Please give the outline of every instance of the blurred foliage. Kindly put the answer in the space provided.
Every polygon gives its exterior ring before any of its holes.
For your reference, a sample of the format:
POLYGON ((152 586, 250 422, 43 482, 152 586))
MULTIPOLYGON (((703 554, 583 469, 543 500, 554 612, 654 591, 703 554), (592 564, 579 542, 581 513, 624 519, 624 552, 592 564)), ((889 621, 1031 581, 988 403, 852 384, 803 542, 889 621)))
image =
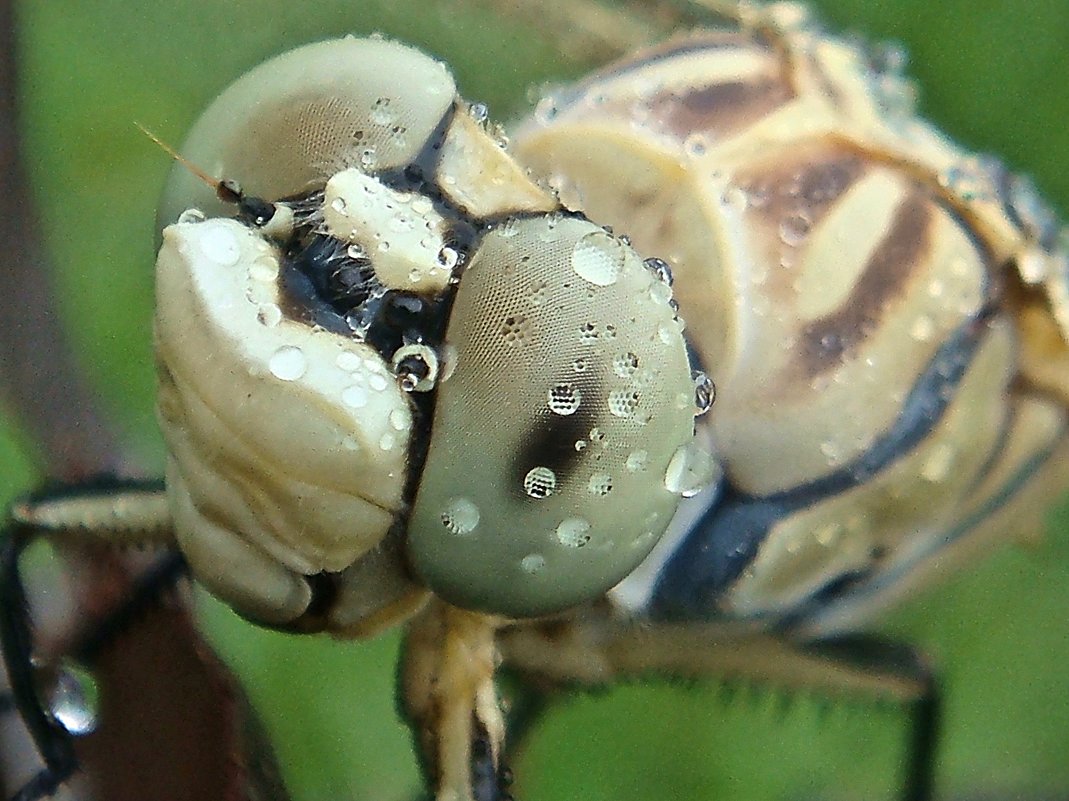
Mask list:
MULTIPOLYGON (((175 143, 211 96, 246 68, 294 44, 349 32, 383 31, 426 48, 452 63, 466 97, 488 102, 496 118, 509 118, 525 107, 532 87, 582 73, 583 66, 559 55, 549 34, 482 8, 425 0, 254 0, 160 4, 146 0, 36 0, 20 4, 25 138, 33 181, 49 231, 47 254, 55 264, 66 324, 110 414, 145 463, 157 469, 163 460, 152 414, 151 279, 154 204, 169 162, 132 124, 135 120, 175 143)), ((903 715, 895 709, 825 704, 805 696, 786 702, 771 692, 744 691, 727 700, 716 686, 676 687, 637 684, 561 701, 536 732, 518 770, 521 799, 869 799, 893 797, 906 730, 903 715)), ((1008 549, 948 585, 913 600, 887 627, 931 650, 947 676, 946 730, 939 774, 939 795, 1069 793, 1069 614, 1069 516, 1064 505, 1046 540, 1031 549, 1008 549)), ((906 44, 924 112, 975 149, 1000 153, 1010 164, 1032 175, 1060 209, 1069 207, 1069 0, 1030 0, 1026 5, 984 0, 827 0, 818 4, 832 27, 906 44)), ((285 637, 255 630, 208 602, 203 614, 220 647, 241 673, 275 737, 296 797, 304 801, 408 798, 418 782, 407 734, 394 711, 392 692, 396 637, 355 644, 285 637)), ((0 428, 0 491, 5 499, 34 482, 32 450, 9 419, 0 428)))

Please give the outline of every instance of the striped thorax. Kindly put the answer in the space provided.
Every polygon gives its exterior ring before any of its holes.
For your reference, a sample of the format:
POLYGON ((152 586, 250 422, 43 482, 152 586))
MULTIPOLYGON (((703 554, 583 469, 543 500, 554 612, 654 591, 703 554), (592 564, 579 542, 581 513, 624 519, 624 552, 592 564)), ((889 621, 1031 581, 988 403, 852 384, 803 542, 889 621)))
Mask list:
POLYGON ((724 481, 685 513, 645 568, 620 588, 615 597, 633 610, 671 619, 717 616, 806 621, 822 631, 841 626, 950 544, 965 541, 1035 477, 1065 436, 1067 385, 1066 255, 1059 245, 1060 230, 1028 185, 992 160, 971 155, 914 115, 912 86, 900 75, 897 54, 871 51, 828 35, 793 4, 778 4, 736 29, 694 33, 632 57, 545 98, 514 139, 520 157, 558 190, 564 203, 627 233, 639 250, 663 255, 671 264, 690 343, 718 388, 717 407, 702 425, 724 462, 724 481))

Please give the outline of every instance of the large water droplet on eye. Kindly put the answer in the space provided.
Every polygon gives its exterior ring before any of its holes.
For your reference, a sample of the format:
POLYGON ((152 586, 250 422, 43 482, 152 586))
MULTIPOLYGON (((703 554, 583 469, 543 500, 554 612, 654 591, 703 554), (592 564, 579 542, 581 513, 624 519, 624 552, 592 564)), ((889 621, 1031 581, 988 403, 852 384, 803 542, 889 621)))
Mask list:
POLYGON ((304 353, 300 348, 293 346, 282 346, 276 350, 269 359, 268 366, 271 373, 277 378, 284 381, 292 381, 300 379, 305 373, 307 369, 307 360, 304 353))
POLYGON ((453 534, 462 535, 468 534, 478 526, 480 519, 480 513, 476 504, 466 498, 453 498, 447 504, 441 515, 441 520, 444 526, 453 534))
POLYGON ((566 416, 573 414, 579 409, 582 398, 581 392, 571 384, 561 383, 550 388, 548 392, 548 404, 551 411, 556 414, 566 416))
POLYGON ((597 231, 583 236, 575 245, 571 257, 571 263, 574 270, 581 278, 596 286, 609 286, 615 283, 624 267, 624 251, 621 243, 606 233, 597 231))
POLYGON ((541 499, 552 495, 556 488, 556 474, 550 468, 543 466, 537 466, 528 471, 524 479, 524 489, 527 495, 533 498, 541 499))
POLYGON ((698 443, 693 441, 678 448, 671 460, 665 474, 664 484, 667 490, 683 497, 692 497, 714 481, 718 476, 719 468, 709 452, 698 443))

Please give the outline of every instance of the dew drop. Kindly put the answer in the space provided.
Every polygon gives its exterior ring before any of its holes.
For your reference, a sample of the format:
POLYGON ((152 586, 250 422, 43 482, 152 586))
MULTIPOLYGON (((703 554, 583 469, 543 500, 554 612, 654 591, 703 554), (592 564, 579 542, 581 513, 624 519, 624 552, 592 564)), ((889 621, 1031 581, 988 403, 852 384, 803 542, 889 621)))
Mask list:
POLYGON ((588 521, 582 518, 575 517, 565 519, 556 527, 555 534, 558 541, 564 546, 574 548, 581 548, 589 542, 591 537, 589 533, 591 525, 588 521))
POLYGON ((215 225, 205 231, 200 240, 200 248, 204 255, 217 264, 224 266, 233 266, 240 260, 241 250, 238 240, 230 230, 222 225, 215 225))
POLYGON ((258 322, 267 327, 276 327, 281 321, 283 316, 280 307, 272 303, 263 303, 258 306, 257 315, 258 322))
POLYGON ((58 673, 56 683, 51 691, 49 699, 50 710, 53 716, 71 735, 80 736, 88 734, 96 729, 98 722, 99 698, 97 685, 89 673, 71 663, 66 663, 58 673))
POLYGON ((604 473, 594 473, 590 478, 588 482, 588 490, 592 495, 604 497, 612 491, 613 487, 613 480, 610 474, 604 473))
POLYGON ((478 526, 480 519, 480 513, 477 505, 467 498, 453 498, 447 504, 441 515, 441 520, 446 529, 457 535, 467 535, 478 526))
POLYGON ((378 373, 374 373, 369 378, 368 382, 371 389, 378 392, 384 391, 388 385, 386 377, 378 373))
POLYGON ((630 453, 625 460, 625 467, 629 472, 634 473, 643 472, 648 468, 649 458, 648 452, 644 450, 637 450, 630 453))
POLYGON ((639 359, 637 355, 632 352, 627 352, 616 355, 613 360, 613 371, 618 377, 626 379, 631 378, 638 372, 639 364, 639 359))
POLYGON ((692 379, 695 389, 694 396, 695 416, 703 415, 708 412, 713 404, 715 397, 715 387, 712 381, 703 371, 695 370, 692 374, 692 379))
POLYGON ((407 408, 395 408, 390 412, 389 421, 392 427, 399 432, 408 430, 411 426, 411 416, 407 408))
POLYGON ((615 390, 609 393, 608 403, 610 412, 616 417, 625 418, 629 417, 634 413, 638 406, 639 402, 639 394, 632 390, 615 390))
POLYGON ((569 383, 561 383, 550 388, 547 394, 549 408, 553 413, 563 416, 574 414, 580 407, 582 396, 579 390, 569 383))
POLYGON ((524 490, 530 498, 542 499, 552 495, 556 488, 556 474, 550 468, 543 466, 537 466, 528 471, 524 479, 524 490))
POLYGON ((198 209, 192 208, 180 213, 177 219, 177 223, 182 224, 194 224, 204 222, 206 218, 203 212, 198 209))
POLYGON ((350 372, 358 371, 363 365, 363 360, 359 355, 345 350, 336 357, 336 364, 338 368, 350 372))
POLYGON ((268 366, 271 373, 277 378, 284 381, 294 381, 299 379, 305 374, 308 364, 304 353, 300 348, 293 346, 282 346, 275 351, 269 359, 268 366))
POLYGON ((339 214, 345 215, 347 212, 347 205, 345 200, 341 197, 336 197, 331 202, 331 208, 339 214))
POLYGON ((621 243, 605 233, 599 231, 585 235, 575 245, 571 255, 571 264, 574 271, 586 281, 596 286, 609 286, 615 284, 624 266, 624 252, 621 243))
POLYGON ((396 444, 396 438, 394 434, 390 433, 384 433, 380 439, 379 446, 382 451, 387 452, 393 449, 396 444))
POLYGON ((270 257, 262 257, 256 259, 251 266, 249 272, 250 277, 255 280, 266 283, 271 283, 275 282, 278 276, 279 265, 277 259, 270 257))
POLYGON ((694 496, 705 487, 712 483, 717 476, 718 468, 710 453, 695 441, 679 447, 670 461, 665 474, 664 485, 671 492, 686 498, 694 496))
POLYGON ((780 238, 783 243, 791 247, 795 247, 801 244, 805 240, 809 233, 811 228, 811 223, 809 219, 803 215, 797 214, 787 216, 782 220, 779 229, 780 238))
POLYGON ((545 566, 545 560, 543 556, 539 554, 529 554, 521 559, 520 564, 521 570, 529 574, 535 574, 543 570, 545 566))
POLYGON ((342 401, 348 406, 352 408, 362 408, 367 405, 369 398, 367 390, 360 386, 352 385, 342 390, 342 401))

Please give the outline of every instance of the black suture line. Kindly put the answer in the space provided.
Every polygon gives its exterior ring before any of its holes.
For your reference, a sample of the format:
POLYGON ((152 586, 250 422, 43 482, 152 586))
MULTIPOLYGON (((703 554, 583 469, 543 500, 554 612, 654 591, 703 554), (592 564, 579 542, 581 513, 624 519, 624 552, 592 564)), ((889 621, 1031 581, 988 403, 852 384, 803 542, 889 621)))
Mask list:
POLYGON ((19 557, 31 540, 30 531, 13 527, 5 532, 0 557, 0 647, 16 707, 46 766, 18 790, 11 801, 34 801, 54 793, 78 768, 71 735, 54 721, 41 704, 35 681, 33 661, 33 640, 28 602, 19 572, 19 557))
POLYGON ((719 597, 751 564, 772 526, 789 515, 863 484, 919 444, 941 420, 984 337, 989 322, 995 315, 995 306, 987 306, 974 317, 966 321, 943 343, 913 386, 891 428, 857 459, 825 476, 784 491, 763 496, 750 496, 726 483, 720 497, 686 535, 661 570, 649 602, 649 615, 658 620, 709 618, 716 615, 719 597))

